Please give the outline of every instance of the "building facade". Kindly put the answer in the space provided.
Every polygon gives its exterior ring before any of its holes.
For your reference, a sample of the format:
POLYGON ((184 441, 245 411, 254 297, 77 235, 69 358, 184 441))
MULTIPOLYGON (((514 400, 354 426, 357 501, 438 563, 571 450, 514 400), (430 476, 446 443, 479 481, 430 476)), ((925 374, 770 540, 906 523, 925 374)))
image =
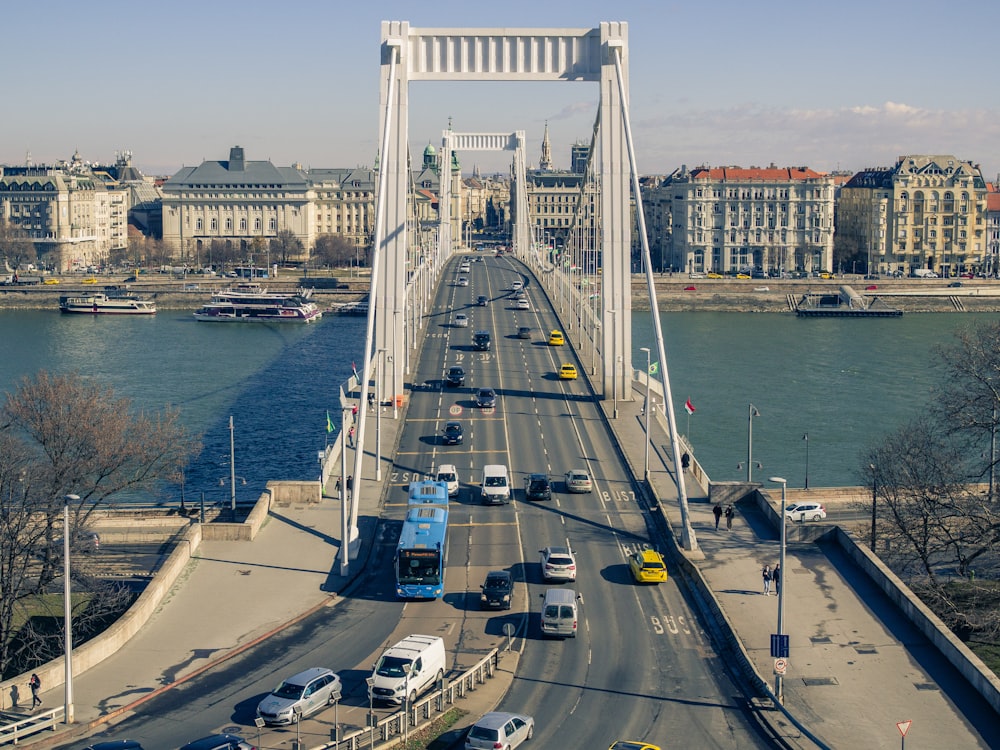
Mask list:
POLYGON ((894 167, 870 169, 858 173, 841 189, 838 204, 837 230, 847 243, 857 246, 871 258, 870 273, 908 275, 919 269, 928 269, 946 277, 968 272, 983 272, 989 261, 987 219, 987 188, 978 165, 947 155, 911 155, 899 157, 894 167))

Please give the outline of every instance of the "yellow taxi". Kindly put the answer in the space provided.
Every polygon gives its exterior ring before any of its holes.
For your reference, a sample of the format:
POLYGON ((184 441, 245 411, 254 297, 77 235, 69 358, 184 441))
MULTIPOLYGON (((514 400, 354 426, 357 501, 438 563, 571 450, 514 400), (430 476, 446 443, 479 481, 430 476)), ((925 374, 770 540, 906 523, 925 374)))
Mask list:
POLYGON ((48 285, 56 285, 60 283, 59 279, 52 278, 48 278, 43 281, 43 284, 48 285))
POLYGON ((89 277, 82 280, 81 284, 86 284, 90 285, 99 283, 97 279, 93 277, 89 277))
POLYGON ((559 330, 552 330, 549 335, 548 344, 551 346, 561 346, 565 344, 564 334, 559 330))
POLYGON ((750 279, 751 277, 749 274, 739 273, 736 276, 737 279, 750 279))
POLYGON ((706 274, 707 278, 712 279, 720 279, 724 278, 722 274, 717 273, 713 272, 709 272, 711 273, 706 274))
POLYGON ((628 562, 631 574, 637 583, 648 583, 657 584, 667 580, 667 570, 662 557, 658 552, 652 549, 644 549, 630 555, 628 562))
POLYGON ((608 750, 662 750, 659 746, 639 741, 626 741, 622 740, 614 743, 608 750))
POLYGON ((564 379, 573 380, 577 379, 578 375, 575 365, 566 363, 562 365, 559 372, 559 378, 564 379))

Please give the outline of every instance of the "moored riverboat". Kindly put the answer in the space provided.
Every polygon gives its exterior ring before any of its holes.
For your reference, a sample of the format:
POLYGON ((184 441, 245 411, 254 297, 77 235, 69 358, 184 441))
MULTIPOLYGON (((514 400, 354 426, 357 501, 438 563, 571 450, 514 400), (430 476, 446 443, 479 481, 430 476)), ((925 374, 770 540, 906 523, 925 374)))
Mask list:
POLYGON ((78 295, 61 295, 59 301, 59 305, 61 313, 78 314, 151 315, 156 313, 156 303, 149 299, 140 298, 125 287, 112 287, 105 287, 104 291, 78 295))
POLYGON ((290 322, 307 323, 319 320, 322 316, 322 311, 316 303, 311 300, 311 290, 300 289, 293 292, 271 292, 257 284, 241 284, 229 289, 223 290, 214 294, 211 300, 194 313, 195 320, 206 322, 240 322, 255 323, 290 322))

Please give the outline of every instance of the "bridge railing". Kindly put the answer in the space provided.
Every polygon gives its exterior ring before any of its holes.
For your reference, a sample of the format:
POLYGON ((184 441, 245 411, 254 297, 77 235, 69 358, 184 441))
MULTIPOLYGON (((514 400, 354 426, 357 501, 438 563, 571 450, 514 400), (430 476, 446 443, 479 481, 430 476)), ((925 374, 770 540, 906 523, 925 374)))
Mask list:
POLYGON ((63 724, 64 714, 64 707, 60 706, 10 723, 6 723, 0 726, 0 745, 7 744, 17 745, 21 740, 43 731, 48 730, 54 731, 59 726, 63 724))

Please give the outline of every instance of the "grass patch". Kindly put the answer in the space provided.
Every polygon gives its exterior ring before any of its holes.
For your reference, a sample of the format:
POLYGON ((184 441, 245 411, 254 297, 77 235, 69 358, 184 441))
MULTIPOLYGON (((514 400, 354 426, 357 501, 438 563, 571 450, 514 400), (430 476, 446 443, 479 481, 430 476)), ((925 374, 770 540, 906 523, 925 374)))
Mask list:
POLYGON ((406 743, 401 743, 396 746, 402 750, 436 750, 449 747, 454 742, 455 736, 444 738, 456 723, 469 713, 461 708, 452 708, 434 720, 427 726, 416 732, 411 732, 406 743))

